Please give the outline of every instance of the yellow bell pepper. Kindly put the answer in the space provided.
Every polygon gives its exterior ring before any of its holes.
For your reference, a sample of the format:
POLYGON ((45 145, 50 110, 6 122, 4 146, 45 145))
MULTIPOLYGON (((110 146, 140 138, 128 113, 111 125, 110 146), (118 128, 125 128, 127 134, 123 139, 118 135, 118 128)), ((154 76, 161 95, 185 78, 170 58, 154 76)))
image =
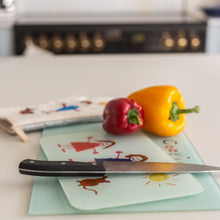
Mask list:
POLYGON ((184 100, 182 96, 179 92, 177 88, 173 86, 152 86, 154 87, 149 87, 135 92, 129 95, 128 98, 132 99, 142 106, 144 113, 144 124, 142 128, 144 130, 149 131, 158 135, 165 136, 172 136, 176 135, 184 129, 186 121, 185 113, 189 113, 194 112, 198 113, 200 111, 199 106, 195 106, 194 108, 190 109, 185 109, 184 100))

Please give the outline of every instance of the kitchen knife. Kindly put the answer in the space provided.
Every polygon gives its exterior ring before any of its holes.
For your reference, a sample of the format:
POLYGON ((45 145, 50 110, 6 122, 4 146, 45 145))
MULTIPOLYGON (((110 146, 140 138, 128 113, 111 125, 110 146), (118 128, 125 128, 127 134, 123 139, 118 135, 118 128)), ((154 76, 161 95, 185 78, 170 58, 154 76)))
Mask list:
POLYGON ((143 162, 121 161, 110 161, 86 162, 64 161, 47 161, 27 159, 22 161, 19 165, 19 172, 22 174, 38 176, 63 176, 96 175, 102 175, 110 173, 118 174, 133 173, 131 174, 146 173, 192 173, 211 172, 220 171, 220 167, 209 166, 205 165, 194 164, 180 163, 154 162, 143 162))

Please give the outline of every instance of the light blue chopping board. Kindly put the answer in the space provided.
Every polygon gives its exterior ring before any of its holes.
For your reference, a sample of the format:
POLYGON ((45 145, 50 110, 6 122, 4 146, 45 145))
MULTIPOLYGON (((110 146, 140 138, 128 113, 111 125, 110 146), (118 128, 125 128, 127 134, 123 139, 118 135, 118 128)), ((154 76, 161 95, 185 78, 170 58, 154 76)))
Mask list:
MULTIPOLYGON (((107 174, 102 177, 98 176, 88 177, 77 176, 68 178, 62 177, 57 178, 70 204, 77 209, 86 210, 93 210, 142 203, 194 195, 202 192, 204 188, 194 176, 190 174, 148 174, 145 173, 141 174, 131 175, 127 174, 121 175, 107 174)), ((74 133, 49 136, 42 137, 40 141, 41 146, 48 160, 77 161, 92 162, 96 160, 123 160, 136 161, 161 162, 174 162, 171 156, 163 150, 150 138, 142 132, 138 131, 129 135, 121 136, 117 136, 106 133, 102 128, 102 124, 96 123, 97 124, 83 125, 84 130, 90 129, 90 131, 75 131, 74 133)))
MULTIPOLYGON (((203 192, 197 195, 180 198, 145 203, 126 206, 124 206, 90 211, 80 210, 71 206, 66 198, 64 193, 56 178, 38 177, 35 178, 29 212, 30 215, 54 215, 75 214, 98 213, 140 212, 155 211, 167 211, 190 210, 203 210, 220 209, 220 192, 219 187, 213 178, 211 174, 197 174, 195 176, 205 189, 203 192)), ((148 134, 154 142, 169 154, 177 161, 192 163, 202 163, 202 161, 198 154, 184 133, 182 133, 174 138, 163 138, 148 134)), ((75 129, 85 131, 85 127, 82 125, 70 126, 61 128, 45 129, 43 136, 48 136, 62 134, 74 133, 75 129)), ((46 159, 45 155, 40 150, 39 159, 46 159)))

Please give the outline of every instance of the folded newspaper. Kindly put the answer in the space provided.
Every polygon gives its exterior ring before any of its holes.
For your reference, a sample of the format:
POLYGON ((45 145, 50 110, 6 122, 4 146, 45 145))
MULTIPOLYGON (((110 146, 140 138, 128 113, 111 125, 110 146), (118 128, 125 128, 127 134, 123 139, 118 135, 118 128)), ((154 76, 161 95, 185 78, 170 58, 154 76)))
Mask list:
POLYGON ((6 131, 11 134, 16 134, 24 141, 28 141, 29 139, 25 132, 40 130, 49 127, 69 125, 70 124, 79 123, 100 122, 104 119, 102 116, 105 104, 112 98, 106 97, 99 97, 91 98, 82 96, 78 97, 71 96, 54 101, 39 105, 35 106, 25 106, 5 108, 0 108, 0 127, 6 131))

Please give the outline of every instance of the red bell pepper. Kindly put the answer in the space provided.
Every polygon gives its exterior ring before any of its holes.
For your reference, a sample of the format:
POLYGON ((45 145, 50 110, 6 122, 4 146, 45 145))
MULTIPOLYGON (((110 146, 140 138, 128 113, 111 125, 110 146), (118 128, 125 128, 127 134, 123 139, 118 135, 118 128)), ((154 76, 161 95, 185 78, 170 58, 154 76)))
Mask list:
POLYGON ((128 98, 119 98, 111 100, 107 103, 107 104, 104 109, 103 116, 104 120, 103 125, 103 129, 107 132, 116 135, 123 135, 128 134, 134 132, 139 129, 144 125, 143 112, 143 108, 139 105, 133 100, 128 98))

